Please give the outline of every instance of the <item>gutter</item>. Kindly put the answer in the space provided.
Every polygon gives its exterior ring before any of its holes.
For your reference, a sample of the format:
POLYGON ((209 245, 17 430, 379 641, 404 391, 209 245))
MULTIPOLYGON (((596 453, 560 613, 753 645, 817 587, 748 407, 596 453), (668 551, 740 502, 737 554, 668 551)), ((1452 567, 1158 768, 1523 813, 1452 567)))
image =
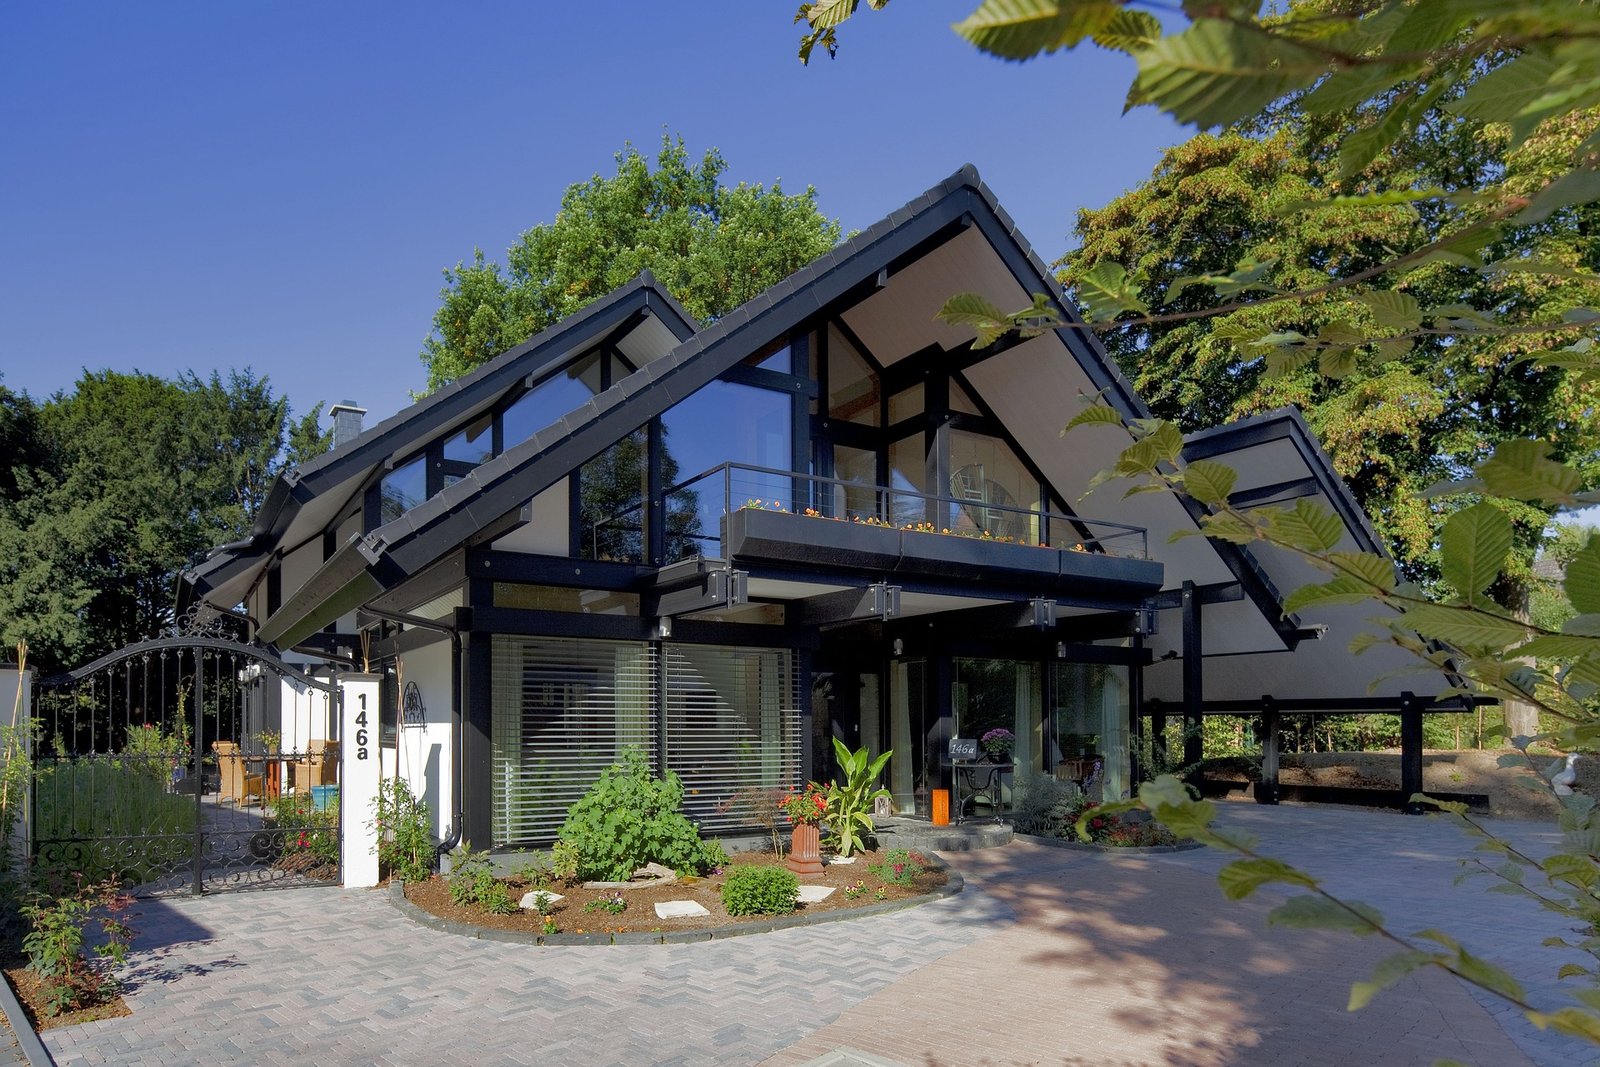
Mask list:
POLYGON ((451 832, 436 848, 435 863, 459 844, 463 836, 464 818, 465 738, 462 693, 464 674, 462 667, 462 642, 459 628, 438 621, 366 606, 360 609, 362 613, 387 621, 444 633, 450 638, 453 657, 452 669, 455 675, 452 691, 452 720, 456 751, 456 764, 452 779, 452 799, 454 810, 451 832))

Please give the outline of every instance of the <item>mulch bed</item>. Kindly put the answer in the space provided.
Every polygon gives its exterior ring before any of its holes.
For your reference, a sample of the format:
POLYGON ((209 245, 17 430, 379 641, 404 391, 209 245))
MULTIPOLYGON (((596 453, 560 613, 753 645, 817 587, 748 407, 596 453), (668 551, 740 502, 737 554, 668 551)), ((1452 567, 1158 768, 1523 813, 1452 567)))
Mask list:
MULTIPOLYGON (((720 892, 726 873, 683 879, 670 885, 622 890, 628 909, 618 915, 584 909, 588 903, 613 894, 613 890, 592 890, 558 884, 548 889, 565 897, 554 905, 551 914, 564 934, 655 932, 713 928, 751 922, 752 916, 730 917, 722 906, 720 892), (705 917, 662 919, 655 914, 654 903, 690 899, 703 905, 709 913, 705 917)), ((822 875, 802 878, 800 884, 834 886, 837 890, 822 902, 798 905, 796 915, 849 910, 881 903, 874 891, 883 886, 885 901, 898 901, 926 894, 948 883, 945 871, 928 868, 909 886, 887 885, 870 871, 870 866, 882 862, 882 851, 859 852, 853 864, 827 864, 822 875), (846 897, 844 889, 862 882, 866 889, 853 900, 846 897)), ((475 907, 459 907, 450 898, 447 879, 439 876, 405 886, 406 898, 421 909, 441 919, 493 929, 521 931, 536 934, 543 930, 543 918, 531 910, 508 916, 491 915, 475 907)), ((774 865, 782 862, 770 852, 742 852, 731 857, 731 865, 774 865)), ((507 880, 515 900, 536 887, 512 879, 507 880)))
POLYGON ((115 996, 101 1004, 52 1016, 46 1014, 43 990, 37 977, 27 969, 25 960, 11 959, 4 964, 3 971, 35 1030, 41 1031, 99 1020, 132 1015, 121 996, 115 996))

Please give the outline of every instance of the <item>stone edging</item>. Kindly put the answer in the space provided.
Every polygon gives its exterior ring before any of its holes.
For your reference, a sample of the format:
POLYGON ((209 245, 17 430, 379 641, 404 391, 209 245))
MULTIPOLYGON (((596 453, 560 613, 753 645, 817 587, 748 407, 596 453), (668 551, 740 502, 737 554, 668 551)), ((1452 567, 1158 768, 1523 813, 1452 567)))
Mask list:
POLYGON ((383 890, 393 906, 412 921, 439 931, 482 940, 554 946, 595 945, 683 944, 711 941, 878 915, 922 905, 960 893, 964 887, 962 875, 931 855, 929 866, 944 871, 948 880, 944 886, 915 897, 811 914, 801 913, 706 929, 583 934, 538 934, 530 932, 489 928, 438 918, 405 898, 402 883, 392 882, 383 890))
POLYGON ((1195 850, 1206 846, 1197 841, 1182 841, 1173 845, 1135 846, 1117 846, 1093 842, 1070 841, 1052 837, 1015 833, 1014 837, 1018 840, 1049 847, 1088 852, 1134 855, 1153 855, 1174 853, 1195 850))
POLYGON ((55 1062, 30 1022, 5 976, 0 976, 0 1012, 3 1012, 16 1038, 20 1050, 31 1067, 55 1067, 55 1062))

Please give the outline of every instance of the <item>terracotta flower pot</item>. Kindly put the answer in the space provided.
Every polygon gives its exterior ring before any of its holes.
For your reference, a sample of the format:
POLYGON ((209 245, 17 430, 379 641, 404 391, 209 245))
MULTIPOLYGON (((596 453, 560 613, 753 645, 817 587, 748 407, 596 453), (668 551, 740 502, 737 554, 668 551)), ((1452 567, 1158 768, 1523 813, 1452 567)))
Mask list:
POLYGON ((824 870, 820 852, 820 830, 816 824, 796 824, 791 832, 791 846, 786 862, 787 868, 799 876, 812 876, 822 874, 824 870))

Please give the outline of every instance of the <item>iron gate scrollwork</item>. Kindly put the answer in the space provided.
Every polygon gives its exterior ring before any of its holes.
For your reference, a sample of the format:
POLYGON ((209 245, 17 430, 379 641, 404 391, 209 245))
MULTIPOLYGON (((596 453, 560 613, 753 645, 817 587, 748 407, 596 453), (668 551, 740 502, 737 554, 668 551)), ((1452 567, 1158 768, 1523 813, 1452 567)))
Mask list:
POLYGON ((39 683, 31 824, 34 864, 58 866, 92 879, 117 878, 140 895, 239 887, 338 883, 342 811, 339 799, 339 700, 337 684, 286 663, 269 650, 213 631, 152 640, 132 645, 68 674, 39 683))

